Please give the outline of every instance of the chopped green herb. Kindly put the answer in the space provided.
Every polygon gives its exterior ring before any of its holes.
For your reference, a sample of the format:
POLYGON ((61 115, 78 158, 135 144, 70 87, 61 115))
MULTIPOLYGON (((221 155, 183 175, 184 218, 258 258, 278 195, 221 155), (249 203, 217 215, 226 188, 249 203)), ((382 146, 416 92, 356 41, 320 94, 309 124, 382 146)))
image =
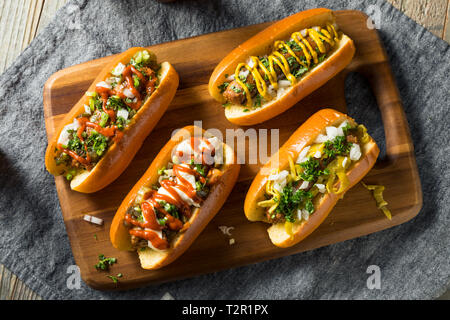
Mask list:
POLYGON ((109 118, 109 116, 106 112, 102 112, 101 115, 100 123, 98 124, 102 127, 105 127, 109 118))
POLYGON ((229 84, 228 82, 224 82, 224 83, 218 86, 218 87, 220 91, 220 93, 223 93, 229 85, 229 84))
POLYGON ((117 263, 117 259, 115 258, 107 258, 102 254, 98 255, 99 261, 95 266, 95 267, 97 270, 101 270, 105 271, 110 269, 108 268, 113 265, 115 263, 117 263))

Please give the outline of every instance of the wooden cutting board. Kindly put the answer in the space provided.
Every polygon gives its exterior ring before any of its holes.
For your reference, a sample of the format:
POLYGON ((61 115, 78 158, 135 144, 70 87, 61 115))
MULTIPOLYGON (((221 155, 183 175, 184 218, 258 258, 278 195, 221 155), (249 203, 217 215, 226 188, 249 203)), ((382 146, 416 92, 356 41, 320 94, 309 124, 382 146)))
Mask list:
MULTIPOLYGON (((389 221, 377 207, 370 193, 359 184, 349 191, 319 228, 300 244, 287 249, 280 249, 271 244, 266 231, 268 225, 261 223, 251 223, 245 219, 243 208, 244 198, 252 179, 259 169, 259 165, 242 165, 239 179, 225 205, 193 244, 178 260, 166 267, 155 271, 141 270, 137 254, 133 252, 121 252, 113 248, 109 240, 109 228, 115 212, 122 200, 144 172, 160 149, 168 140, 173 130, 192 124, 197 120, 202 120, 203 129, 218 128, 224 133, 227 128, 238 128, 226 120, 222 107, 209 96, 207 88, 209 77, 217 63, 232 49, 270 24, 266 23, 157 45, 148 48, 158 55, 158 61, 171 61, 180 76, 180 86, 176 96, 166 113, 146 140, 127 170, 110 186, 94 194, 83 194, 72 191, 63 177, 55 178, 63 216, 75 259, 84 280, 91 287, 103 290, 128 288, 193 276, 289 255, 376 232, 408 221, 418 213, 422 205, 422 192, 408 126, 386 54, 376 31, 367 29, 367 16, 359 11, 338 11, 337 22, 341 29, 355 41, 357 52, 354 60, 348 68, 321 88, 285 113, 254 128, 259 129, 280 129, 280 146, 309 117, 320 108, 331 106, 342 112, 346 111, 344 81, 349 71, 357 71, 366 76, 377 99, 385 130, 387 159, 379 162, 363 181, 372 184, 383 184, 386 188, 385 197, 394 216, 389 221), (99 272, 94 267, 100 254, 119 259, 109 272, 99 272), (93 225, 82 220, 85 213, 104 219, 104 226, 93 225), (235 244, 229 245, 229 238, 219 230, 220 226, 234 227, 231 232, 235 244), (124 274, 115 285, 107 275, 116 275, 124 274)), ((44 106, 47 134, 50 139, 64 116, 84 93, 99 71, 113 57, 110 56, 71 67, 60 71, 51 76, 44 86, 44 106)))

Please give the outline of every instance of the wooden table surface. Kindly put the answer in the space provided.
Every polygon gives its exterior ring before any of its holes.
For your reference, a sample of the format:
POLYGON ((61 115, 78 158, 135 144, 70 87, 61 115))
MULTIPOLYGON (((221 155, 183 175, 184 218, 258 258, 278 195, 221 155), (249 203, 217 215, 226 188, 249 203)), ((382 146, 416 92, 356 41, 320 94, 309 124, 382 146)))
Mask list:
MULTIPOLYGON (((0 0, 0 74, 4 71, 16 58, 43 28, 49 23, 54 16, 57 10, 65 4, 68 0, 0 0)), ((414 20, 439 37, 450 43, 450 23, 449 19, 450 11, 450 0, 387 0, 414 20)), ((0 264, 0 300, 10 299, 23 300, 21 299, 30 300, 41 299, 37 294, 30 289, 4 266, 0 264)), ((444 299, 450 299, 450 290, 441 297, 444 299)))

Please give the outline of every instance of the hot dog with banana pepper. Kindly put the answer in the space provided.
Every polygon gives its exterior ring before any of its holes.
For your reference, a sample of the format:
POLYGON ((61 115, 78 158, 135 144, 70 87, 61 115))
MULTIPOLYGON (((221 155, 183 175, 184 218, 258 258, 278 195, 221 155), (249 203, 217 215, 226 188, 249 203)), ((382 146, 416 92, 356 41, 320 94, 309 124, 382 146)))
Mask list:
POLYGON ((289 247, 301 241, 314 231, 326 218, 340 198, 366 175, 374 165, 379 154, 379 148, 373 139, 368 135, 365 127, 346 115, 331 109, 323 109, 312 116, 301 126, 297 130, 280 149, 259 172, 252 183, 245 199, 244 210, 246 217, 251 221, 262 221, 272 225, 268 228, 269 237, 275 246, 282 247, 289 247))
POLYGON ((176 259, 186 250, 209 222, 221 208, 232 189, 238 176, 240 167, 236 162, 234 151, 227 145, 198 127, 190 126, 182 129, 174 135, 156 157, 148 169, 123 201, 115 216, 110 229, 110 236, 113 246, 121 250, 136 250, 139 256, 142 268, 147 269, 158 269, 170 263, 176 259))
POLYGON ((148 135, 165 112, 174 96, 180 79, 174 68, 167 62, 158 63, 155 55, 146 49, 137 47, 130 49, 114 58, 112 62, 105 66, 91 85, 86 93, 64 118, 59 129, 49 142, 46 152, 45 161, 47 170, 54 175, 64 175, 69 182, 72 189, 80 192, 89 193, 100 190, 116 179, 126 168, 148 135))
POLYGON ((292 15, 272 25, 256 35, 235 49, 222 60, 215 69, 209 81, 209 93, 218 101, 222 103, 225 109, 225 115, 229 121, 241 125, 253 125, 267 120, 274 117, 283 112, 327 82, 350 63, 355 53, 355 48, 352 40, 340 31, 331 10, 322 8, 309 10, 292 15))

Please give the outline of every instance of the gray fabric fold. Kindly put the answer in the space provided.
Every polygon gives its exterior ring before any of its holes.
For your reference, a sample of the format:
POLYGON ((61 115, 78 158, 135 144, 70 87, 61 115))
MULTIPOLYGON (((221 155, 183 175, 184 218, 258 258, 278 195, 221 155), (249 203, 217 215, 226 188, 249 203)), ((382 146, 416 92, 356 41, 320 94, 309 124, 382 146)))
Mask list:
MULTIPOLYGON (((436 298, 445 291, 449 283, 449 261, 450 251, 449 186, 450 166, 447 157, 449 153, 449 90, 450 58, 449 45, 431 34, 384 1, 262 0, 183 1, 167 4, 152 1, 72 0, 56 14, 55 18, 6 71, 0 77, 0 135, 2 139, 0 151, 0 261, 41 296, 48 299, 160 299, 166 291, 177 299, 378 299, 386 298, 415 299, 436 298), (411 129, 424 195, 424 208, 415 219, 400 226, 371 235, 284 258, 165 284, 122 292, 99 292, 83 284, 79 290, 68 290, 66 269, 74 262, 61 214, 53 178, 45 170, 43 157, 47 143, 45 132, 42 99, 43 83, 56 71, 82 62, 123 51, 132 46, 144 46, 277 19, 308 8, 325 6, 334 9, 354 9, 368 11, 374 3, 381 11, 380 34, 389 55, 411 129), (381 290, 369 290, 366 285, 368 275, 365 271, 370 264, 381 267, 381 290)), ((384 133, 374 99, 363 78, 351 74, 346 84, 350 115, 367 124, 380 146, 384 147, 384 133)))

